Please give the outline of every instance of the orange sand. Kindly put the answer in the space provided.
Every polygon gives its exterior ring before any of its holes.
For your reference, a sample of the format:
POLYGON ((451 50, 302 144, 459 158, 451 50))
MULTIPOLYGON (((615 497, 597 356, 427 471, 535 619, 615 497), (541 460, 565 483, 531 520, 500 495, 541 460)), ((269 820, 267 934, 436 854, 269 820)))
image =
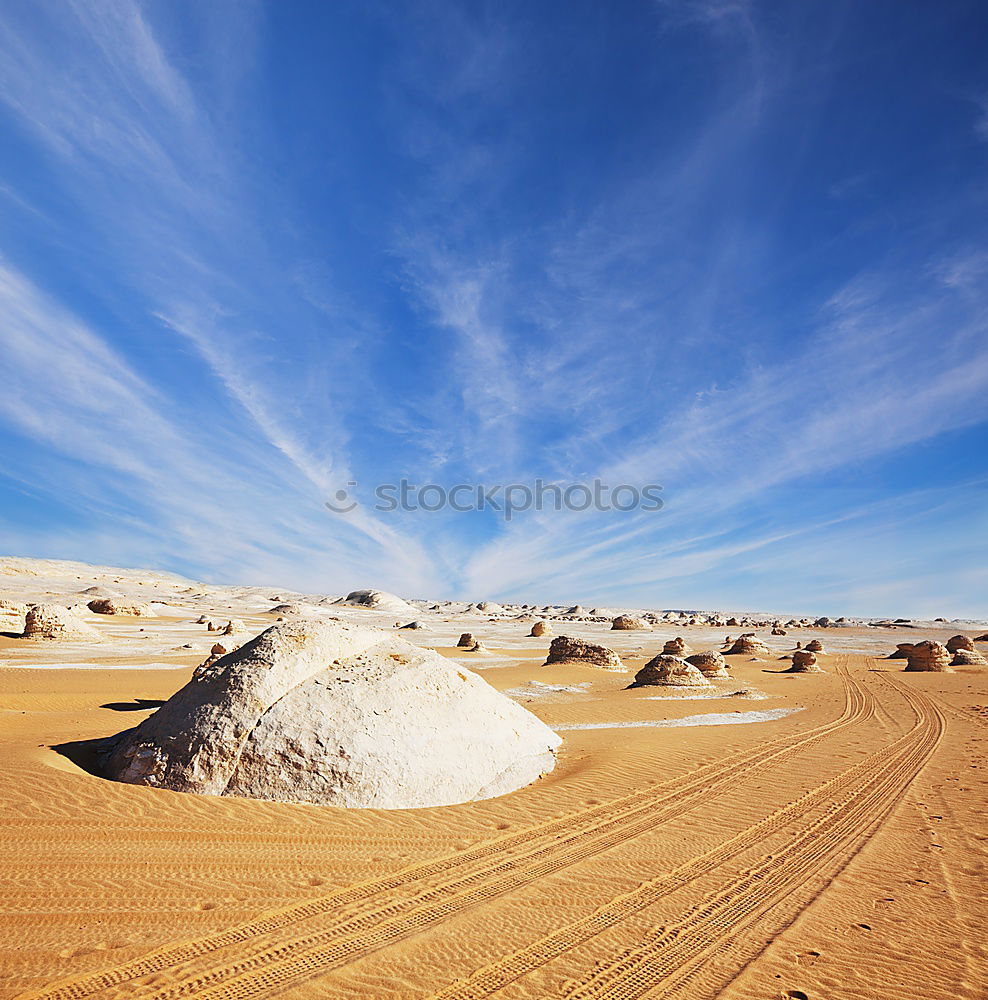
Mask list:
MULTIPOLYGON (((179 670, 0 668, 0 997, 317 998, 641 997, 980 998, 988 981, 984 939, 988 672, 904 675, 901 662, 837 653, 821 657, 825 675, 775 674, 787 664, 733 657, 727 691, 754 687, 770 697, 683 700, 658 689, 623 690, 631 676, 520 659, 543 654, 549 638, 510 652, 518 664, 483 672, 500 689, 518 689, 532 680, 590 688, 520 701, 550 724, 631 721, 799 706, 804 710, 780 720, 747 725, 566 731, 557 770, 534 785, 503 798, 459 806, 411 811, 354 811, 194 796, 111 783, 88 773, 85 747, 51 748, 111 734, 136 723, 185 681, 202 651, 187 652, 179 670)), ((0 639, 7 662, 26 655, 13 639, 0 639)), ((636 634, 623 641, 657 652, 655 636, 636 634)), ((888 650, 903 636, 889 631, 888 650)))

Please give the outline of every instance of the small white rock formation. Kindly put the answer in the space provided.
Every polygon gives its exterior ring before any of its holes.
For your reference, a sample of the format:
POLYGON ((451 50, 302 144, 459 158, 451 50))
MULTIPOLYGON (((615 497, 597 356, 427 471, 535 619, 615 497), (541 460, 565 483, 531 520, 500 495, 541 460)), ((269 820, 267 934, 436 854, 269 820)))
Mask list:
POLYGON ((821 653, 825 652, 822 642, 818 639, 813 639, 806 643, 805 650, 814 653, 821 653))
POLYGON ((29 606, 26 612, 23 637, 46 641, 54 641, 65 639, 100 641, 101 637, 99 631, 79 618, 65 607, 49 604, 35 604, 29 606))
POLYGON ((243 621, 236 619, 232 619, 227 622, 226 626, 222 629, 221 634, 226 635, 231 635, 245 633, 247 629, 243 621))
POLYGON ((414 620, 406 624, 397 626, 399 629, 416 630, 423 630, 426 626, 420 621, 414 620))
POLYGON ((937 642, 930 640, 924 640, 906 649, 908 661, 907 665, 904 669, 909 672, 921 672, 925 671, 942 672, 950 672, 950 663, 951 657, 946 647, 937 642))
POLYGON ((607 647, 587 642, 581 639, 560 635, 552 640, 547 658, 544 665, 567 662, 579 662, 610 670, 623 671, 624 667, 617 653, 607 647))
POLYGON ((462 648, 468 648, 474 645, 476 641, 474 636, 472 633, 467 632, 462 633, 457 643, 457 647, 462 648))
POLYGON ((215 643, 211 648, 209 656, 198 666, 197 670, 201 670, 210 667, 226 654, 240 648, 239 646, 235 646, 230 649, 219 643, 215 643))
POLYGON ((148 603, 128 603, 119 599, 102 597, 89 601, 87 606, 89 610, 97 614, 143 617, 157 617, 156 613, 148 603))
POLYGON ((354 590, 345 597, 333 603, 376 610, 403 617, 411 617, 418 613, 416 609, 396 595, 372 589, 354 590))
POLYGON ((785 629, 779 626, 778 626, 771 629, 771 634, 775 636, 785 636, 787 633, 785 629))
POLYGON ((958 649, 953 655, 950 664, 951 667, 964 666, 983 666, 988 665, 988 661, 980 651, 965 649, 958 649))
POLYGON ((642 630, 646 628, 646 624, 642 619, 629 615, 621 615, 614 618, 611 625, 611 630, 642 630))
POLYGON ((738 637, 724 655, 737 655, 741 654, 754 655, 763 654, 769 652, 768 647, 752 633, 747 633, 738 637))
POLYGON ((551 630, 545 621, 539 620, 534 623, 529 634, 530 637, 541 637, 551 634, 551 630))
POLYGON ((646 663, 637 673, 631 687, 652 686, 697 687, 713 687, 712 683, 698 667, 676 656, 665 654, 659 654, 646 663))
POLYGON ((975 648, 973 641, 968 637, 962 634, 958 634, 948 639, 946 643, 947 651, 953 654, 960 650, 966 650, 973 651, 975 648))
POLYGON ((693 652, 682 637, 677 637, 665 642, 663 650, 663 654, 682 658, 685 654, 693 652))
POLYGON ((477 641, 470 646, 466 648, 466 652, 487 654, 491 651, 480 641, 477 641))
POLYGON ((729 677, 727 669, 727 662, 721 653, 713 651, 706 651, 693 654, 686 657, 686 661, 699 669, 706 677, 725 678, 729 677))
POLYGON ((792 666, 786 671, 792 673, 820 673, 824 671, 817 665, 817 659, 816 654, 807 647, 806 649, 799 649, 794 651, 792 655, 792 666))
POLYGON ((92 597, 117 598, 121 598, 124 596, 119 592, 98 585, 94 585, 79 591, 80 594, 92 597))
POLYGON ((487 614, 501 614, 505 613, 505 608, 501 605, 495 602, 487 601, 481 601, 476 605, 476 609, 481 612, 487 614))
POLYGON ((267 613, 281 615, 301 615, 303 611, 302 607, 298 604, 292 603, 282 603, 271 607, 267 613))
POLYGON ((343 623, 304 621, 278 623, 234 652, 195 672, 191 681, 139 726, 108 741, 105 774, 117 780, 192 793, 355 807, 412 808, 452 804, 494 797, 525 786, 552 768, 560 738, 534 716, 472 672, 430 650, 418 648, 391 634, 343 623))

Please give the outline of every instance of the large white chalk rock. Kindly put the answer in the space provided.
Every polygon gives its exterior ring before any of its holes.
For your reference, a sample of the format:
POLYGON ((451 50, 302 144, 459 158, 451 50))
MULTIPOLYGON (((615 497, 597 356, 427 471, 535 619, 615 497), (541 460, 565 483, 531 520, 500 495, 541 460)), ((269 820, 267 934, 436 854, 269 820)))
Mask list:
POLYGON ((57 641, 62 639, 100 641, 102 637, 100 632, 77 616, 73 611, 62 606, 51 604, 33 604, 28 606, 25 616, 24 638, 46 641, 57 641))
POLYGON ((297 620, 274 625, 243 647, 196 671, 191 681, 135 729, 119 735, 108 748, 106 775, 118 780, 187 792, 355 807, 406 808, 453 804, 492 797, 520 788, 553 768, 560 738, 540 720, 461 665, 382 631, 336 622, 297 620))

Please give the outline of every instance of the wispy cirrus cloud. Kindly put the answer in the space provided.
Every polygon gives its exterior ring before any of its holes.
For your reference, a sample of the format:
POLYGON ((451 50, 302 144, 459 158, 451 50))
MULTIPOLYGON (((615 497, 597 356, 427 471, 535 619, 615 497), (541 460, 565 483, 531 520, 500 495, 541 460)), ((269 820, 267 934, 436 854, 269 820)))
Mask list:
MULTIPOLYGON (((843 89, 853 11, 814 7, 767 18, 760 4, 730 0, 647 5, 629 15, 580 4, 555 21, 539 9, 450 4, 312 9, 304 20, 284 6, 229 3, 174 9, 121 0, 76 1, 58 13, 27 7, 0 16, 2 102, 18 155, 0 190, 8 217, 3 294, 14 322, 0 339, 22 382, 0 405, 25 454, 17 484, 57 503, 56 478, 69 476, 90 513, 90 536, 106 548, 110 519, 154 560, 180 549, 200 571, 340 589, 367 583, 418 594, 682 604, 670 592, 771 596, 773 573, 823 540, 855 565, 820 559, 811 577, 818 594, 851 580, 862 601, 881 601, 880 571, 868 565, 882 518, 912 519, 931 538, 940 502, 896 471, 986 421, 984 249, 958 168, 945 185, 938 162, 913 165, 920 182, 899 193, 901 144, 872 157, 854 114, 862 98, 843 89), (320 505, 340 484, 392 482, 400 476, 443 484, 551 481, 663 482, 668 507, 658 515, 532 514, 507 523, 490 516, 381 515, 366 504, 348 518, 331 518, 320 505), (847 483, 874 468, 895 481, 864 498, 847 483)), ((978 483, 941 463, 938 476, 978 483)), ((955 534, 972 511, 955 503, 955 534)))
MULTIPOLYGON (((836 293, 821 310, 818 329, 797 356, 767 361, 737 374, 733 384, 662 415, 642 433, 628 435, 624 444, 591 472, 608 484, 662 482, 666 487, 664 511, 622 518, 612 514, 552 514, 508 525, 503 535, 475 555, 467 575, 473 589, 484 579, 508 594, 524 587, 541 594, 567 578, 574 594, 603 601, 607 590, 626 591, 648 579, 671 579, 704 569, 713 573, 739 553, 776 544, 796 534, 841 534, 842 515, 798 524, 810 511, 775 512, 776 531, 765 534, 752 516, 751 504, 775 490, 795 484, 798 493, 826 489, 832 474, 886 457, 947 432, 980 424, 988 418, 988 306, 983 292, 972 303, 969 288, 945 298, 938 280, 917 283, 908 295, 898 281, 880 290, 873 277, 867 297, 860 294, 860 283, 836 293), (924 331, 939 331, 938 351, 933 357, 924 331), (681 554, 687 539, 701 543, 693 552, 681 554), (625 584, 614 583, 616 565, 625 584)), ((951 258, 950 273, 976 266, 951 258)))
POLYGON ((358 515, 336 521, 321 508, 323 482, 313 497, 291 483, 290 472, 306 466, 306 459, 283 446, 279 464, 268 445, 279 437, 274 429, 266 441, 241 435, 231 441, 222 426, 211 428, 139 375, 106 341, 15 270, 0 266, 0 299, 5 317, 0 339, 3 356, 17 374, 0 401, 0 418, 34 444, 36 461, 22 471, 50 490, 69 492, 106 510, 133 538, 134 549, 161 559, 178 544, 185 548, 177 562, 188 567, 219 566, 227 572, 280 572, 313 586, 323 573, 319 561, 333 562, 333 572, 351 578, 388 573, 413 588, 428 564, 424 554, 390 528, 358 515), (96 468, 105 488, 87 496, 87 484, 72 467, 81 463, 96 468), (59 470, 49 481, 45 469, 59 470))
POLYGON ((283 300, 296 318, 295 287, 258 233, 261 217, 242 211, 248 200, 239 152, 222 140, 190 85, 170 62, 139 5, 107 0, 98 4, 73 4, 69 18, 46 20, 27 32, 5 22, 4 39, 13 55, 2 72, 5 100, 17 121, 40 137, 55 158, 52 169, 97 225, 98 235, 147 304, 137 326, 127 330, 127 348, 143 342, 154 354, 166 330, 195 349, 185 364, 202 363, 195 382, 220 388, 196 401, 156 397, 153 386, 120 360, 119 352, 11 269, 5 273, 8 303, 25 321, 7 328, 4 344, 24 391, 7 397, 4 408, 23 432, 85 460, 131 473, 144 510, 169 511, 172 531, 178 509, 197 523, 198 552, 187 561, 206 566, 218 556, 201 550, 211 531, 231 544, 230 508, 218 499, 217 480, 245 485, 236 540, 259 555, 274 548, 293 547, 306 566, 293 570, 317 579, 320 558, 330 558, 334 579, 362 572, 404 579, 406 587, 428 575, 429 559, 417 544, 365 512, 341 522, 321 511, 322 501, 349 478, 345 435, 333 405, 321 401, 316 428, 300 419, 299 377, 275 364, 277 337, 243 328, 265 320, 256 303, 257 291, 283 300), (164 414, 186 406, 184 425, 214 419, 215 435, 205 423, 183 438, 164 414), (43 376, 64 387, 54 395, 36 391, 43 376), (292 474, 272 481, 268 474, 287 460, 292 474), (308 536, 327 538, 328 548, 290 541, 308 536), (211 436, 212 459, 204 464, 195 459, 211 436), (257 275, 261 280, 246 295, 234 286, 257 275), (267 494, 261 502, 254 489, 259 474, 267 494), (318 450, 304 441, 317 432, 318 450), (307 513, 292 517, 293 506, 307 513))

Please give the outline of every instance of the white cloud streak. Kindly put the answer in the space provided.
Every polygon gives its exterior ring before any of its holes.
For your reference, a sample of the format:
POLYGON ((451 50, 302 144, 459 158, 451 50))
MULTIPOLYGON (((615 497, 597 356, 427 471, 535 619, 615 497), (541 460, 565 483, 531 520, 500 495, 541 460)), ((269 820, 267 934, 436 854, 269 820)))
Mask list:
MULTIPOLYGON (((397 398, 375 398, 373 363, 352 359, 382 332, 372 303, 341 303, 323 264, 281 252, 232 124, 260 31, 256 6, 227 5, 209 37, 244 37, 243 47, 215 46, 205 75, 217 84, 214 99, 179 70, 149 9, 128 0, 73 0, 58 18, 39 11, 0 20, 0 91, 14 122, 43 146, 66 194, 88 217, 144 306, 128 328, 100 330, 9 260, 0 272, 0 296, 9 319, 0 340, 19 382, 0 401, 7 425, 68 463, 84 457, 131 500, 126 523, 159 556, 178 540, 202 567, 227 575, 271 573, 294 584, 381 585, 409 593, 603 601, 664 592, 732 573, 748 558, 770 567, 777 552, 803 558, 822 537, 868 542, 858 526, 881 521, 872 505, 850 503, 821 517, 809 503, 761 517, 758 504, 775 491, 794 489, 988 419, 985 254, 979 246, 946 247, 932 260, 875 264, 868 272, 832 280, 839 287, 796 337, 764 336, 750 316, 731 325, 745 290, 761 282, 772 239, 744 214, 746 156, 784 95, 793 59, 773 50, 748 3, 726 0, 657 5, 660 29, 709 33, 723 58, 720 83, 671 149, 660 145, 597 186, 595 197, 525 220, 501 220, 501 199, 526 162, 524 142, 509 129, 494 139, 484 127, 490 111, 521 101, 515 69, 533 54, 506 22, 463 6, 432 36, 435 11, 410 16, 411 53, 392 82, 392 120, 406 156, 427 175, 387 235, 432 368, 419 385, 409 378, 397 398), (319 509, 323 498, 361 473, 394 474, 376 455, 387 448, 410 467, 438 477, 527 482, 536 477, 666 484, 668 508, 657 516, 532 515, 495 531, 460 532, 451 520, 385 519, 366 509, 335 521, 319 509), (216 391, 181 399, 153 379, 154 360, 179 354, 191 380, 216 391)), ((882 599, 871 572, 852 591, 864 600, 882 599)), ((111 502, 79 474, 93 509, 111 502)), ((10 203, 41 212, 8 184, 10 203)))

